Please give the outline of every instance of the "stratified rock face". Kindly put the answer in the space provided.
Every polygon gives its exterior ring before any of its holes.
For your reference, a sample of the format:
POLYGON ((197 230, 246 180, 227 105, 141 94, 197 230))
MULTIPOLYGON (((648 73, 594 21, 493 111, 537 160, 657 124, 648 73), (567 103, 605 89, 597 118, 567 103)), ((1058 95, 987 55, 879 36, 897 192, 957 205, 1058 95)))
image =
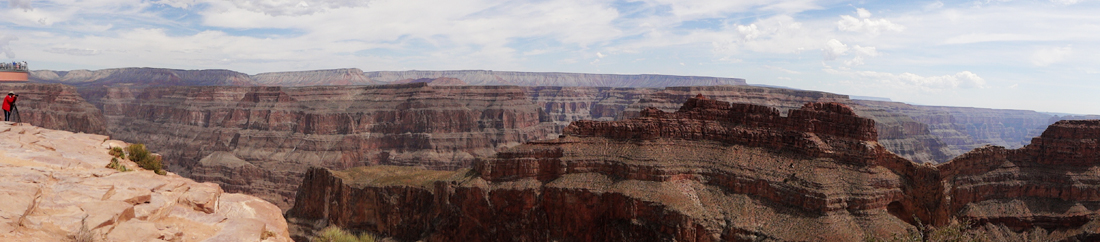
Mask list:
POLYGON ((10 91, 19 95, 16 104, 21 122, 50 129, 54 129, 95 134, 107 134, 106 123, 100 111, 86 101, 79 95, 74 87, 58 84, 44 84, 24 83, 22 84, 0 84, 0 95, 5 95, 10 91))
POLYGON ((408 79, 391 82, 390 84, 396 84, 419 83, 426 83, 430 86, 462 86, 468 84, 456 78, 444 77, 440 77, 438 78, 430 78, 408 79))
POLYGON ((139 90, 124 88, 110 88, 104 102, 104 113, 109 121, 111 134, 118 139, 144 143, 165 155, 169 170, 200 181, 216 182, 229 191, 244 192, 259 196, 285 208, 289 207, 306 168, 313 166, 343 169, 356 166, 381 164, 422 166, 432 169, 456 169, 469 166, 475 158, 490 156, 500 149, 547 137, 553 129, 549 124, 540 122, 539 108, 525 98, 523 90, 517 87, 434 87, 421 83, 400 85, 367 86, 271 87, 162 87, 139 90))
POLYGON ((173 174, 159 175, 142 169, 132 162, 124 161, 125 165, 138 171, 121 172, 105 167, 112 159, 107 148, 127 145, 122 141, 110 140, 104 135, 82 134, 0 122, 0 136, 5 138, 0 144, 0 207, 0 241, 82 241, 68 237, 78 235, 83 225, 93 241, 290 241, 287 225, 278 207, 258 198, 241 194, 224 193, 218 185, 210 183, 199 183, 173 174))
POLYGON ((364 74, 373 81, 384 82, 391 82, 409 79, 451 77, 459 79, 471 85, 507 85, 530 86, 560 86, 571 87, 575 86, 592 87, 657 87, 680 86, 746 85, 745 80, 740 78, 657 75, 631 75, 537 72, 521 72, 477 70, 435 71, 413 71, 385 71, 365 72, 364 74))
POLYGON ((562 129, 574 121, 585 120, 610 121, 618 119, 629 106, 646 96, 660 90, 652 88, 621 88, 599 87, 524 87, 528 98, 537 104, 546 114, 546 119, 555 124, 555 132, 560 134, 562 129))
MULTIPOLYGON (((621 119, 636 117, 641 110, 647 107, 653 107, 669 112, 677 110, 683 102, 697 94, 702 94, 716 100, 767 106, 776 108, 782 113, 792 109, 798 109, 806 102, 836 102, 848 104, 859 116, 875 119, 879 134, 879 143, 887 149, 903 157, 919 163, 931 162, 936 163, 943 162, 961 153, 953 153, 929 131, 927 126, 903 114, 875 106, 860 105, 863 103, 850 101, 847 96, 823 92, 751 86, 714 86, 712 87, 669 87, 646 96, 626 107, 621 119)), ((887 103, 908 106, 901 103, 887 103)))
POLYGON ((270 86, 307 86, 330 85, 375 85, 384 83, 370 80, 360 69, 352 68, 347 69, 317 70, 306 71, 262 73, 251 76, 257 85, 270 86))
POLYGON ((688 100, 679 111, 670 114, 652 107, 641 112, 641 117, 618 122, 577 121, 565 129, 566 136, 555 140, 531 142, 502 152, 475 165, 473 169, 439 174, 415 168, 363 167, 340 171, 311 169, 298 192, 298 202, 288 213, 295 235, 305 237, 316 229, 331 224, 352 229, 369 231, 404 240, 453 241, 620 241, 658 240, 667 241, 859 241, 866 237, 882 237, 913 229, 914 216, 927 223, 944 224, 942 187, 935 167, 913 163, 887 151, 875 142, 874 121, 856 116, 853 110, 840 103, 810 103, 792 111, 784 118, 776 108, 747 104, 734 104, 697 97, 688 100))
POLYGON ((965 219, 976 222, 980 225, 978 229, 995 241, 1060 241, 1064 240, 1094 241, 1100 238, 1100 173, 1100 120, 1074 120, 1070 121, 1060 121, 1052 125, 1031 143, 1019 149, 1009 150, 996 146, 988 146, 974 150, 940 166, 951 201, 950 211, 965 219))
MULTIPOLYGON (((1035 111, 956 107, 921 106, 890 102, 856 100, 856 104, 893 113, 905 115, 922 124, 946 146, 947 159, 937 159, 937 162, 943 162, 951 158, 973 149, 988 145, 1004 146, 1010 148, 1018 148, 1027 144, 1033 137, 1037 136, 1049 125, 1061 119, 1052 120, 1053 116, 1035 111)), ((1069 120, 1075 117, 1064 117, 1069 120)))

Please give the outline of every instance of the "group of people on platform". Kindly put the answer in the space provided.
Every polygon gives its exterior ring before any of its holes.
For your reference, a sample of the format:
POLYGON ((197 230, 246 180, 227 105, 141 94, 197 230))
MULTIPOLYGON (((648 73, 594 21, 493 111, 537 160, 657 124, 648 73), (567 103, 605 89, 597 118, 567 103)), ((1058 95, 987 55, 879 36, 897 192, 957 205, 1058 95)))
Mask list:
POLYGON ((27 70, 27 64, 24 60, 23 62, 13 62, 7 63, 9 62, 4 62, 0 63, 0 70, 27 70))

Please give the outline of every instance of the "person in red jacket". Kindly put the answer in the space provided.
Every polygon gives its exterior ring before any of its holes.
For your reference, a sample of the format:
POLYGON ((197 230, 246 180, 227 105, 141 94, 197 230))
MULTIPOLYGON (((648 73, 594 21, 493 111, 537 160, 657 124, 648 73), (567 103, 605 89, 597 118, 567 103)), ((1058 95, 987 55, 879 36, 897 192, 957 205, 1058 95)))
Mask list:
POLYGON ((4 98, 3 105, 2 107, 4 111, 5 117, 4 121, 10 121, 10 118, 12 110, 13 109, 18 96, 13 93, 15 92, 9 92, 7 96, 4 98))

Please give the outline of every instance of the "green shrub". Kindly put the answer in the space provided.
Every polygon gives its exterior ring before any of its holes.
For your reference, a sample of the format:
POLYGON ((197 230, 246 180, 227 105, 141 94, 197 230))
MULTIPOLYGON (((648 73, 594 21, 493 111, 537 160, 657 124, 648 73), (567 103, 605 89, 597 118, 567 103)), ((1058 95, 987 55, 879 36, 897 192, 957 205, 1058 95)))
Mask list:
POLYGON ((153 154, 148 151, 143 144, 138 143, 136 144, 132 144, 126 148, 130 160, 135 162, 141 167, 147 170, 153 171, 157 174, 164 175, 167 173, 163 170, 163 166, 162 162, 161 157, 153 154))
POLYGON ((109 154, 117 158, 124 158, 125 154, 122 148, 120 147, 111 147, 109 154))
POLYGON ((115 169, 121 172, 124 172, 133 171, 121 164, 120 163, 118 158, 114 156, 111 161, 106 167, 107 168, 115 169))
POLYGON ((338 227, 334 226, 329 226, 321 231, 314 237, 309 241, 314 242, 375 242, 376 238, 372 235, 368 233, 361 233, 358 237, 338 227))

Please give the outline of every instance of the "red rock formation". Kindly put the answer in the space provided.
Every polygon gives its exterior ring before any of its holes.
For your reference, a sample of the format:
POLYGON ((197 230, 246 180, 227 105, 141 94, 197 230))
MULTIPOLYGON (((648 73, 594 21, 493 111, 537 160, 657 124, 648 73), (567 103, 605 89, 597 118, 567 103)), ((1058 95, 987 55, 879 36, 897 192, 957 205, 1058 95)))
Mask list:
POLYGON ((22 84, 0 84, 0 91, 5 95, 9 90, 20 95, 16 102, 21 122, 49 129, 53 129, 107 135, 106 123, 101 112, 82 98, 74 87, 58 84, 44 84, 24 83, 22 84))
POLYGON ((548 241, 661 240, 691 241, 770 240, 854 241, 869 236, 884 236, 912 229, 913 217, 936 224, 947 223, 940 207, 943 192, 935 168, 916 164, 890 153, 875 142, 874 121, 858 117, 845 105, 833 103, 811 103, 783 118, 775 108, 694 98, 675 114, 647 108, 639 118, 611 122, 577 121, 565 129, 566 136, 555 140, 531 142, 500 153, 475 165, 473 169, 446 173, 433 173, 415 168, 365 167, 345 171, 311 170, 298 192, 298 202, 287 214, 300 237, 328 224, 374 232, 404 240, 459 241, 512 240, 548 241))
POLYGON ((1058 121, 1049 127, 1041 136, 1033 139, 1032 143, 1019 149, 1011 150, 996 146, 987 146, 967 153, 939 167, 948 189, 951 213, 979 224, 979 230, 995 240, 1036 241, 1076 240, 1091 241, 1100 238, 1100 224, 1096 217, 1100 214, 1100 147, 1100 120, 1058 121))
POLYGON ((228 191, 249 193, 269 200, 285 209, 291 205, 295 188, 308 166, 342 169, 356 166, 381 164, 424 166, 433 169, 455 169, 468 166, 475 158, 492 155, 498 149, 545 137, 551 133, 551 126, 541 122, 538 107, 525 99, 523 91, 516 87, 434 87, 421 83, 375 86, 327 86, 292 88, 278 87, 164 87, 140 89, 110 88, 104 100, 104 112, 110 123, 111 133, 118 139, 145 143, 152 149, 163 151, 169 170, 193 179, 219 183, 228 191))

